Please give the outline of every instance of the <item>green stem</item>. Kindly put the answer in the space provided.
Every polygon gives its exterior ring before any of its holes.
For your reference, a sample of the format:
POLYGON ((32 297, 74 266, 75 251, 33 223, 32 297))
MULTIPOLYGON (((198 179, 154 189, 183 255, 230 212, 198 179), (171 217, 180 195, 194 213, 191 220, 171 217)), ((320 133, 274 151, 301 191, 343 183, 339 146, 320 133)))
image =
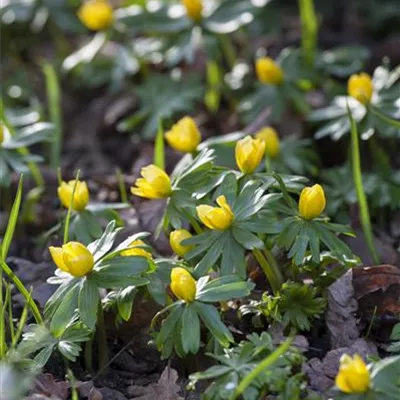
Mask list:
POLYGON ((295 335, 295 329, 292 329, 289 336, 273 353, 269 355, 256 366, 240 383, 237 387, 234 393, 230 400, 235 400, 239 396, 248 388, 255 379, 268 368, 272 366, 279 358, 287 352, 291 345, 294 339, 295 335))
POLYGON ((64 244, 68 242, 69 231, 69 227, 72 211, 75 192, 78 181, 79 180, 80 170, 78 170, 76 176, 74 185, 73 190, 71 195, 71 199, 68 210, 65 222, 64 233, 63 242, 64 244))
POLYGON ((120 193, 121 201, 124 203, 128 203, 128 198, 125 184, 124 179, 122 172, 120 168, 117 168, 116 171, 117 179, 120 193))
POLYGON ((223 52, 227 62, 231 70, 235 66, 236 60, 236 51, 233 45, 229 36, 225 34, 220 34, 219 37, 223 52))
POLYGON ((109 360, 108 355, 108 349, 106 332, 104 318, 104 313, 103 308, 101 302, 99 302, 98 307, 97 330, 98 341, 99 351, 99 370, 104 371, 107 369, 109 360))
POLYGON ((306 61, 308 67, 311 71, 314 67, 316 47, 317 45, 318 23, 313 0, 299 0, 299 4, 301 24, 301 43, 303 56, 306 61))
POLYGON ((281 281, 270 264, 267 260, 260 249, 253 249, 252 252, 254 256, 263 270, 271 286, 273 293, 276 294, 278 293, 281 286, 281 281))
POLYGON ((9 266, 3 261, 1 261, 1 265, 2 269, 6 274, 11 281, 12 281, 19 291, 23 296, 27 302, 38 325, 43 323, 43 321, 40 312, 36 304, 33 300, 30 293, 27 290, 21 281, 13 272, 9 266))
POLYGON ((265 165, 266 171, 267 173, 271 173, 272 171, 271 166, 271 162, 270 158, 266 153, 265 158, 265 165))
POLYGON ((352 160, 353 178, 358 201, 359 205, 361 222, 367 245, 371 254, 375 264, 379 264, 379 257, 376 249, 374 243, 369 210, 367 201, 363 185, 362 176, 360 157, 359 139, 356 124, 351 114, 350 110, 348 110, 351 124, 351 140, 352 160))
POLYGON ((368 110, 371 112, 377 117, 386 123, 396 128, 400 128, 400 121, 394 119, 384 114, 383 114, 374 107, 370 105, 368 105, 368 110))
POLYGON ((88 372, 93 372, 93 338, 91 339, 85 343, 84 355, 85 367, 88 372))
POLYGON ((276 260, 272 253, 269 249, 265 247, 263 250, 264 255, 266 258, 279 282, 279 286, 281 286, 282 285, 284 280, 280 269, 276 260))

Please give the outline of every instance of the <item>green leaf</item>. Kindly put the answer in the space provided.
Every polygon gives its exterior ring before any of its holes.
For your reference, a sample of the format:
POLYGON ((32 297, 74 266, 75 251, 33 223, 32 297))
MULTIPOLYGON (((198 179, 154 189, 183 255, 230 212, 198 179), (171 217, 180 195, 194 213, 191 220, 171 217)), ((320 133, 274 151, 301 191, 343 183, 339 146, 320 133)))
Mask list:
POLYGON ((88 248, 92 253, 94 255, 95 261, 99 260, 105 254, 110 250, 115 240, 117 232, 115 229, 115 222, 113 219, 107 226, 102 236, 97 240, 90 244, 89 244, 88 248))
POLYGON ((4 235, 3 240, 1 244, 1 259, 5 261, 7 257, 9 249, 14 233, 18 218, 19 211, 21 202, 22 192, 22 183, 23 179, 21 175, 19 182, 18 188, 14 202, 11 210, 9 219, 6 231, 4 235))
POLYGON ((2 144, 2 147, 8 149, 18 149, 22 147, 28 146, 48 139, 53 132, 54 128, 53 124, 49 123, 41 122, 33 124, 19 130, 16 135, 11 137, 6 143, 2 144))
POLYGON ((400 396, 399 374, 400 372, 400 356, 386 358, 376 363, 373 368, 371 374, 372 386, 375 393, 379 394, 379 399, 386 400, 397 400, 400 396))
POLYGON ((134 298, 137 294, 137 290, 135 286, 129 286, 119 290, 117 297, 117 305, 119 314, 123 320, 128 321, 131 317, 134 298))
POLYGON ((242 280, 235 276, 223 276, 225 277, 218 278, 210 282, 204 286, 202 290, 198 292, 196 296, 196 300, 205 302, 209 302, 226 301, 247 296, 251 293, 252 288, 254 288, 254 284, 250 282, 246 282, 242 280))
POLYGON ((79 315, 82 321, 89 329, 94 330, 96 325, 97 319, 97 312, 100 299, 98 287, 95 284, 89 277, 84 277, 81 282, 78 301, 79 315))
POLYGON ((172 311, 164 322, 159 333, 158 334, 156 340, 157 347, 159 350, 163 349, 165 343, 175 329, 176 325, 180 319, 184 310, 184 303, 175 303, 172 311))
POLYGON ((73 362, 75 362, 77 357, 78 357, 81 350, 80 344, 79 346, 78 344, 68 341, 63 340, 58 343, 58 349, 64 357, 73 362))
POLYGON ((92 273, 91 277, 98 287, 107 288, 134 286, 141 286, 146 284, 150 281, 147 278, 141 277, 141 274, 148 271, 149 267, 148 261, 145 257, 135 256, 129 257, 115 257, 109 260, 100 263, 92 273))
POLYGON ((63 332, 66 327, 71 321, 75 315, 78 307, 78 300, 80 285, 74 285, 69 287, 69 290, 65 293, 53 315, 50 324, 50 330, 52 334, 56 337, 61 336, 63 332))
POLYGON ((214 268, 221 254, 224 250, 227 240, 229 240, 229 231, 222 232, 218 232, 221 234, 216 237, 214 241, 209 248, 207 252, 196 266, 195 269, 195 276, 202 276, 206 274, 210 269, 214 268))
POLYGON ((55 344, 54 346, 54 344, 43 348, 34 358, 34 360, 37 364, 39 368, 43 368, 46 364, 50 358, 53 352, 55 344))
POLYGON ((249 231, 233 226, 231 230, 232 234, 236 241, 242 245, 245 249, 251 250, 255 248, 259 248, 260 249, 264 247, 264 244, 262 240, 258 238, 259 237, 255 235, 249 231))
POLYGON ((181 319, 182 326, 181 333, 182 348, 186 354, 189 353, 195 354, 198 352, 200 344, 200 321, 195 309, 191 304, 187 304, 184 309, 181 319))
POLYGON ((221 320, 217 310, 214 306, 197 301, 192 304, 193 307, 195 307, 198 314, 205 325, 210 332, 218 341, 223 347, 229 347, 230 343, 234 341, 233 337, 231 333, 221 320))

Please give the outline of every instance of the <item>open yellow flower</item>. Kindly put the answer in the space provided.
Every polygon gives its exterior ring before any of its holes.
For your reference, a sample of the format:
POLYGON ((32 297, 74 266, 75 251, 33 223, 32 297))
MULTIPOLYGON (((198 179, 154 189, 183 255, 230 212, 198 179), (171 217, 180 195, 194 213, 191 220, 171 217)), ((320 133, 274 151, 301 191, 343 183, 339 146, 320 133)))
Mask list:
POLYGON ((370 102, 373 92, 374 88, 373 87, 373 83, 370 75, 366 73, 362 73, 358 74, 354 74, 349 78, 348 83, 348 95, 358 100, 361 104, 366 104, 370 102))
POLYGON ((190 153, 195 151, 197 147, 201 140, 201 135, 194 120, 190 117, 184 117, 174 125, 172 127, 170 131, 165 134, 165 138, 170 146, 177 151, 190 153))
POLYGON ((250 136, 246 136, 246 137, 240 140, 236 143, 235 152, 236 163, 241 171, 246 174, 250 174, 254 172, 259 165, 264 156, 265 150, 266 145, 264 141, 258 138, 254 139, 250 136))
POLYGON ((182 2, 186 10, 188 17, 195 21, 199 21, 202 17, 203 4, 202 0, 182 0, 182 2))
POLYGON ((58 192, 58 196, 62 204, 65 208, 69 208, 72 200, 72 209, 76 211, 83 211, 86 207, 89 201, 89 191, 86 182, 82 181, 71 180, 67 182, 62 182, 57 191, 58 192), (76 181, 76 186, 73 198, 72 197, 73 190, 75 185, 76 181))
POLYGON ((356 353, 352 358, 349 354, 344 354, 340 360, 340 364, 339 371, 336 377, 335 381, 336 385, 342 392, 349 393, 364 393, 369 390, 370 386, 370 375, 367 366, 361 357, 356 353))
POLYGON ((256 133, 256 138, 262 140, 265 144, 265 151, 267 155, 271 158, 275 158, 279 155, 280 151, 280 140, 277 132, 274 128, 270 127, 265 127, 260 130, 260 131, 256 133))
POLYGON ((88 28, 95 31, 103 30, 109 27, 113 20, 113 10, 111 6, 107 0, 88 0, 80 7, 77 14, 81 22, 88 28))
POLYGON ((59 269, 72 275, 72 276, 79 277, 86 275, 93 269, 94 263, 94 259, 92 253, 82 244, 78 242, 69 242, 60 247, 48 247, 53 260, 59 269))
POLYGON ((256 71, 258 79, 263 83, 273 85, 278 85, 282 83, 284 78, 284 74, 281 68, 274 60, 269 57, 259 58, 256 62, 256 71))
POLYGON ((137 179, 135 183, 136 187, 132 187, 131 190, 132 194, 150 199, 159 199, 168 197, 172 191, 170 178, 163 170, 158 167, 154 165, 149 165, 141 169, 141 174, 143 178, 137 179))
POLYGON ((196 294, 196 281, 191 275, 188 271, 181 267, 177 267, 172 269, 171 274, 171 282, 170 286, 172 291, 176 297, 184 301, 189 303, 194 301, 196 294))
POLYGON ((169 239, 171 247, 176 254, 181 257, 182 257, 194 247, 190 245, 182 245, 181 242, 186 239, 190 238, 193 236, 185 229, 178 229, 171 232, 170 235, 169 239))
POLYGON ((221 207, 214 207, 207 205, 200 205, 196 207, 197 214, 202 223, 211 229, 220 230, 222 231, 227 229, 231 226, 234 219, 234 215, 224 195, 222 195, 217 198, 216 202, 221 207))
POLYGON ((129 247, 132 247, 121 252, 120 255, 125 257, 134 256, 141 256, 147 258, 148 260, 152 260, 152 254, 144 249, 140 247, 133 247, 136 246, 142 246, 146 244, 141 240, 139 239, 134 241, 129 244, 129 247))
POLYGON ((302 191, 300 195, 299 204, 299 210, 300 214, 303 218, 307 220, 311 220, 317 217, 324 211, 326 204, 326 200, 323 188, 318 184, 313 185, 315 186, 309 187, 305 187, 302 191))

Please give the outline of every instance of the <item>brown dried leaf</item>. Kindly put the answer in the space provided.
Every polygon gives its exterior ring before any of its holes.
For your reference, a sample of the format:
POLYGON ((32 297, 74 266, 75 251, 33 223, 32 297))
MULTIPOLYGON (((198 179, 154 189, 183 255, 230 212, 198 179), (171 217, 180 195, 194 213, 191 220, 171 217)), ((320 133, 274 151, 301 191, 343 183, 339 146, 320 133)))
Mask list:
POLYGON ((180 386, 176 383, 178 379, 178 375, 177 371, 167 366, 164 370, 158 382, 154 384, 144 387, 144 394, 141 396, 134 399, 137 400, 183 400, 183 398, 178 395, 179 389, 180 391, 180 386))

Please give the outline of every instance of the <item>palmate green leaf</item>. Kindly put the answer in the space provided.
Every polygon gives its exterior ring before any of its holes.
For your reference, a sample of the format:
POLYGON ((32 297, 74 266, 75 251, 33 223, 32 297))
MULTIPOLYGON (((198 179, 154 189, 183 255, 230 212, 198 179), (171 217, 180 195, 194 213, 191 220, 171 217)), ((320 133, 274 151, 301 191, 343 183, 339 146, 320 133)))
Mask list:
POLYGON ((209 17, 204 19, 202 25, 205 29, 213 33, 222 34, 229 34, 234 32, 252 22, 254 17, 253 15, 256 10, 250 1, 244 0, 224 0, 209 17))
POLYGON ((138 112, 145 115, 148 118, 143 127, 143 136, 148 139, 154 137, 157 131, 158 123, 160 119, 166 120, 172 118, 176 115, 190 112, 194 107, 196 102, 202 100, 204 89, 198 77, 193 75, 186 76, 183 80, 172 80, 169 76, 154 74, 140 86, 135 89, 141 103, 141 108, 138 112))
POLYGON ((103 234, 99 239, 88 245, 88 249, 92 252, 96 261, 102 258, 111 248, 115 240, 118 231, 115 228, 115 221, 111 221, 107 226, 103 234))
POLYGON ((386 358, 376 363, 373 367, 371 373, 372 386, 374 391, 379 397, 380 400, 394 400, 399 398, 400 394, 399 378, 400 368, 400 356, 395 356, 386 358))
POLYGON ((264 247, 264 244, 262 240, 258 238, 259 237, 255 235, 247 230, 247 231, 234 226, 232 229, 232 234, 236 241, 240 244, 246 249, 249 250, 253 250, 254 248, 258 248, 260 249, 264 247))
POLYGON ((78 302, 79 315, 82 321, 89 329, 94 330, 97 320, 97 316, 98 306, 100 301, 99 290, 96 284, 88 277, 86 277, 81 280, 79 293, 78 302))
POLYGON ((49 139, 50 135, 54 132, 54 125, 50 123, 38 122, 34 124, 21 129, 17 132, 15 136, 12 136, 9 140, 5 141, 2 145, 5 149, 17 149, 23 147, 29 146, 36 143, 44 141, 49 139))
POLYGON ((223 252, 222 253, 220 269, 220 274, 223 276, 233 274, 237 275, 243 279, 246 277, 246 273, 245 250, 234 238, 230 231, 225 243, 223 252))
MULTIPOLYGON (((29 168, 27 164, 29 161, 25 158, 27 157, 23 155, 16 150, 15 151, 11 150, 7 151, 3 151, 0 156, 4 156, 4 160, 11 168, 11 169, 20 174, 26 174, 30 172, 29 168)), ((39 160, 42 161, 43 159, 39 157, 39 160)), ((35 162, 39 162, 37 158, 35 162)))
POLYGON ((136 5, 131 7, 124 7, 117 10, 115 14, 117 20, 132 28, 138 33, 159 34, 164 34, 179 33, 192 27, 192 21, 185 16, 181 16, 177 18, 170 17, 168 13, 169 7, 165 6, 160 8, 153 12, 147 10, 146 8, 138 9, 136 5))
POLYGON ((198 352, 200 344, 200 321, 195 308, 190 302, 189 304, 186 304, 181 317, 181 330, 180 334, 181 336, 182 348, 185 354, 191 353, 195 354, 198 352))
POLYGON ((96 266, 91 275, 91 278, 98 287, 111 289, 116 287, 139 286, 146 285, 149 281, 147 277, 140 276, 149 270, 149 261, 144 257, 137 256, 123 257, 118 256, 103 262, 96 266))
POLYGON ((118 291, 117 298, 117 302, 118 312, 121 317, 124 321, 128 321, 131 317, 133 304, 134 299, 137 293, 137 288, 134 286, 129 286, 118 291))
POLYGON ((178 302, 173 305, 172 310, 167 318, 163 323, 161 329, 156 338, 156 342, 157 348, 163 352, 163 357, 165 358, 169 356, 172 350, 172 347, 168 346, 168 349, 165 349, 166 344, 168 339, 172 341, 173 337, 172 334, 174 331, 176 326, 182 315, 185 306, 183 302, 178 302))
POLYGON ((71 285, 65 293, 63 297, 60 301, 51 319, 50 326, 50 331, 54 337, 59 337, 67 326, 68 326, 75 316, 77 312, 78 306, 78 299, 80 287, 79 282, 77 284, 71 285))
POLYGON ((225 301, 243 297, 249 295, 254 287, 253 283, 244 281, 240 279, 236 276, 223 276, 212 281, 205 285, 201 290, 197 292, 196 296, 196 300, 206 302, 210 302, 225 301))
POLYGON ((63 282, 52 295, 48 300, 45 307, 45 315, 46 319, 51 319, 57 309, 62 301, 69 291, 73 289, 74 287, 79 285, 80 281, 78 278, 68 279, 63 281, 63 282))
POLYGON ((199 302, 194 302, 192 305, 196 310, 201 319, 207 328, 210 332, 218 341, 223 347, 228 347, 230 343, 234 341, 233 337, 231 333, 221 320, 217 310, 213 305, 207 304, 199 302))

